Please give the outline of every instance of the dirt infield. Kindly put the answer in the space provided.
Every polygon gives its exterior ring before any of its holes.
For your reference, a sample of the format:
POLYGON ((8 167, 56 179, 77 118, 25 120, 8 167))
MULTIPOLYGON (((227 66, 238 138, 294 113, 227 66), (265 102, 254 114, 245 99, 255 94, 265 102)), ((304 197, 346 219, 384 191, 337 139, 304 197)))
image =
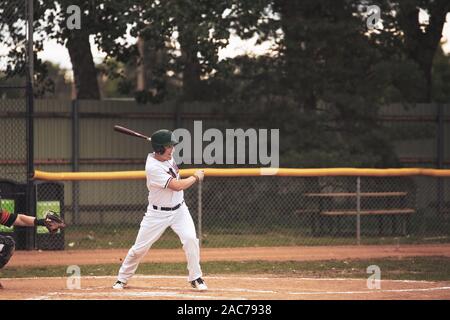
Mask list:
MULTIPOLYGON (((263 274, 257 275, 221 275, 214 274, 205 276, 210 289, 206 292, 198 292, 189 287, 185 276, 149 275, 137 275, 132 278, 127 289, 119 291, 111 289, 115 276, 82 276, 80 289, 71 290, 67 288, 70 278, 63 277, 45 278, 1 278, 4 289, 0 289, 0 299, 66 300, 81 299, 109 300, 113 299, 204 300, 256 300, 347 299, 450 299, 450 281, 431 282, 427 281, 387 280, 382 279, 380 288, 372 289, 368 288, 367 279, 311 278, 296 276, 288 277, 263 274)), ((445 256, 450 257, 450 245, 404 245, 400 246, 347 246, 325 247, 287 247, 202 249, 202 261, 249 261, 254 260, 277 261, 297 261, 363 259, 390 257, 445 256)), ((128 250, 90 250, 88 251, 18 251, 13 257, 9 265, 13 267, 30 266, 58 266, 121 263, 128 250)), ((143 262, 185 262, 184 252, 180 249, 169 250, 155 249, 149 252, 143 262)))
MULTIPOLYGON (((274 261, 306 261, 379 258, 390 257, 437 256, 445 256, 450 257, 450 244, 441 244, 437 245, 412 245, 390 246, 339 246, 325 247, 321 246, 307 247, 283 247, 227 248, 202 248, 201 253, 201 261, 253 261, 257 260, 274 261)), ((72 265, 120 263, 127 253, 125 249, 109 249, 103 250, 45 251, 16 251, 9 264, 10 267, 27 266, 72 265)), ((186 258, 182 249, 151 249, 142 262, 184 262, 186 258)))
POLYGON ((185 276, 142 276, 136 275, 130 282, 130 287, 124 290, 113 290, 111 286, 116 277, 82 277, 80 289, 71 290, 67 289, 67 278, 38 278, 16 279, 1 279, 5 288, 0 290, 0 299, 60 300, 87 299, 99 300, 108 299, 151 299, 164 300, 168 299, 183 300, 263 300, 338 299, 391 299, 450 299, 450 282, 437 282, 390 280, 381 280, 380 289, 368 289, 366 279, 328 279, 285 277, 275 277, 270 275, 226 276, 215 275, 207 278, 209 290, 205 292, 199 292, 188 287, 185 276))

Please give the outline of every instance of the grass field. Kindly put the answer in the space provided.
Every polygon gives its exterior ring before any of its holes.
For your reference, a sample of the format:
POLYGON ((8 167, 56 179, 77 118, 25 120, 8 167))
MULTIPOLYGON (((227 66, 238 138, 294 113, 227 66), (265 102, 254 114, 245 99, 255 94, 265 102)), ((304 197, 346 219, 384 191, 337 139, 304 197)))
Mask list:
MULTIPOLYGON (((220 229, 215 229, 207 230, 203 231, 202 244, 203 247, 219 248, 224 247, 248 247, 271 246, 293 246, 306 245, 310 246, 321 245, 353 245, 357 242, 354 234, 336 235, 329 235, 317 237, 311 236, 304 230, 298 229, 274 228, 271 230, 264 230, 259 233, 255 233, 248 230, 236 228, 230 229, 220 229)), ((139 228, 135 226, 96 226, 72 226, 65 231, 65 246, 67 250, 86 249, 129 248, 133 245, 139 228)), ((450 240, 450 236, 423 237, 413 236, 368 236, 362 235, 360 244, 375 245, 398 244, 411 244, 448 243, 450 240)), ((168 249, 169 248, 177 248, 181 246, 179 239, 173 231, 169 228, 158 241, 154 244, 154 248, 168 249)))
MULTIPOLYGON (((334 278, 368 278, 367 267, 371 265, 376 265, 381 269, 381 279, 400 280, 450 281, 450 257, 434 257, 420 257, 397 259, 390 258, 365 260, 347 260, 337 261, 333 260, 300 262, 296 261, 280 262, 256 261, 228 262, 203 262, 202 266, 205 276, 217 274, 269 274, 287 277, 291 275, 299 277, 334 278)), ((0 271, 0 278, 47 277, 67 277, 67 267, 61 266, 53 266, 49 267, 7 267, 0 271)), ((160 275, 182 275, 187 274, 185 263, 144 263, 139 266, 137 274, 160 275)), ((89 265, 81 266, 81 276, 95 276, 116 275, 120 266, 119 264, 107 264, 103 265, 89 265)))

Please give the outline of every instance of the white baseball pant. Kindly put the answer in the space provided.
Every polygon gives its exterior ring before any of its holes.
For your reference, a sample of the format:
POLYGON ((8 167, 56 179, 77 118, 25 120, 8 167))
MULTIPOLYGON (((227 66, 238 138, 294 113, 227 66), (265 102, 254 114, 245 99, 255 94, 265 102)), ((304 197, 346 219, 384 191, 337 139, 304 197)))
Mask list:
POLYGON ((179 236, 185 252, 187 260, 187 268, 189 272, 188 281, 192 281, 202 276, 200 264, 200 258, 199 241, 196 235, 195 227, 187 206, 185 203, 178 209, 173 211, 158 211, 154 210, 143 218, 135 243, 129 251, 119 271, 118 280, 125 283, 133 276, 141 260, 147 253, 151 247, 160 237, 168 227, 171 227, 175 233, 179 236))

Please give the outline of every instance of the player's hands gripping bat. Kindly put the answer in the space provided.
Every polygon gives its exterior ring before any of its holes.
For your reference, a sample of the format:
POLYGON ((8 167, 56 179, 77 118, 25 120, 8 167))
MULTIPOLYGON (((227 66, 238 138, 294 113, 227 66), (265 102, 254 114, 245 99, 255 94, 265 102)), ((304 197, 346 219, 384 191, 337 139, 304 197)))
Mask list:
POLYGON ((132 136, 138 137, 146 140, 151 141, 151 138, 147 136, 130 129, 117 125, 115 125, 114 128, 115 131, 132 136))
POLYGON ((196 170, 194 174, 194 175, 199 182, 203 181, 204 177, 204 170, 196 170))

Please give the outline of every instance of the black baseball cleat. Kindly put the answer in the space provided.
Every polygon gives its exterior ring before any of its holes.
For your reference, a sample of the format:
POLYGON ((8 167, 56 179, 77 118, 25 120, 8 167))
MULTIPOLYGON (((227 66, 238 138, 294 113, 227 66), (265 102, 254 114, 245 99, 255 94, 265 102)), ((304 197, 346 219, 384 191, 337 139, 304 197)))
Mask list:
POLYGON ((202 278, 200 276, 199 278, 193 281, 191 281, 191 286, 196 289, 200 291, 204 291, 208 290, 208 288, 206 284, 202 278))

